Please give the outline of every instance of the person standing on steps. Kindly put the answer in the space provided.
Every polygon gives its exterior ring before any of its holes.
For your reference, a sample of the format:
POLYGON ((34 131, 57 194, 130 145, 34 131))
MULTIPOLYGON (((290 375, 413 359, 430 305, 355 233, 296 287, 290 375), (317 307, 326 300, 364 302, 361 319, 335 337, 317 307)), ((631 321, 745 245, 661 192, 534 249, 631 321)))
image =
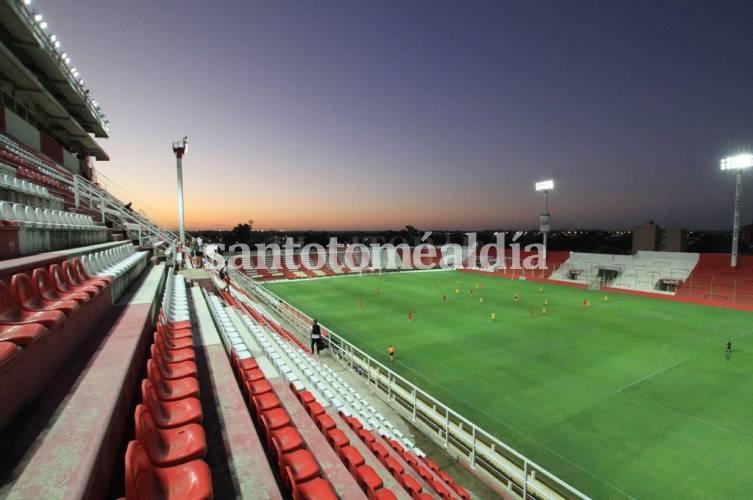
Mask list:
POLYGON ((320 326, 317 319, 314 318, 310 336, 311 338, 311 350, 312 354, 318 354, 319 350, 319 346, 321 339, 321 331, 320 326))

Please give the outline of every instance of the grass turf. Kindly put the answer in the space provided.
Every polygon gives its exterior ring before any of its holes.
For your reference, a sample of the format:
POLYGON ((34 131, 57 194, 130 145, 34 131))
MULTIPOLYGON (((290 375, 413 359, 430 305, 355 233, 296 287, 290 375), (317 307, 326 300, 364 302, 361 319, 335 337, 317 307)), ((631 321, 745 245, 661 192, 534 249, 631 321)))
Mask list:
POLYGON ((387 365, 387 346, 394 344, 398 355, 390 367, 478 425, 594 498, 747 498, 753 488, 753 476, 748 472, 753 459, 753 330, 750 313, 610 293, 608 304, 599 292, 448 271, 299 281, 270 284, 268 288, 387 365), (725 359, 723 345, 730 338, 735 346, 730 360, 725 359), (546 318, 540 314, 545 297, 549 302, 546 318), (583 308, 585 297, 591 301, 590 311, 583 308), (407 318, 409 309, 415 314, 412 323, 407 318), (515 293, 520 294, 520 303, 512 301, 515 293))

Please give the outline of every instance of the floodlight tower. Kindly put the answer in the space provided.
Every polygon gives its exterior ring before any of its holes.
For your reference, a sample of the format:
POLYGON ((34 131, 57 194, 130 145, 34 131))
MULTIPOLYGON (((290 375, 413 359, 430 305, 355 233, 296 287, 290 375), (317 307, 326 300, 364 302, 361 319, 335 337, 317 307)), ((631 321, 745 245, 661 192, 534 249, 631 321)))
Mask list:
POLYGON ((543 243, 545 251, 547 246, 547 237, 551 227, 551 219, 548 207, 548 192, 554 188, 553 180, 540 181, 535 183, 535 190, 538 192, 543 191, 545 195, 545 208, 544 212, 540 217, 540 230, 543 234, 543 243))
POLYGON ((736 172, 736 183, 734 207, 733 228, 731 256, 731 267, 737 267, 737 260, 739 240, 740 224, 741 198, 742 174, 744 170, 753 167, 753 154, 740 154, 735 156, 727 157, 721 160, 721 170, 732 170, 736 172))
POLYGON ((180 243, 182 250, 185 246, 184 217, 183 182, 182 175, 182 158, 187 150, 187 136, 180 141, 174 142, 172 144, 173 151, 176 157, 177 169, 177 188, 178 204, 179 226, 179 237, 180 243))

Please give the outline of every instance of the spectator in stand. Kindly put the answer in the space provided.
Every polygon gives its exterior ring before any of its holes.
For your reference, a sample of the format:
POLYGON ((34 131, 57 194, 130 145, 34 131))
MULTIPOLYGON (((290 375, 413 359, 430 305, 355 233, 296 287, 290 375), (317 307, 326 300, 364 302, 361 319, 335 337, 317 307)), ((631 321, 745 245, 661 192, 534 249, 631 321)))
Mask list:
POLYGON ((222 271, 224 275, 223 279, 225 283, 225 286, 224 291, 228 293, 230 292, 230 286, 231 280, 227 264, 226 262, 225 265, 222 271))
POLYGON ((318 354, 320 341, 321 341, 321 330, 317 319, 314 318, 310 336, 311 338, 311 350, 312 354, 318 354))

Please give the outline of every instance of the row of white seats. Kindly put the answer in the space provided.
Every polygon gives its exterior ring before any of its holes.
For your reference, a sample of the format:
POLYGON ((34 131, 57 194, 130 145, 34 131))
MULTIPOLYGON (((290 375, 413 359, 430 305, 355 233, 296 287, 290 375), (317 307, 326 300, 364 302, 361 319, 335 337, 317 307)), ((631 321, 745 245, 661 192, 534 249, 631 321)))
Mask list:
POLYGON ((12 203, 4 201, 0 201, 0 217, 5 220, 34 225, 40 228, 49 229, 76 230, 100 230, 107 229, 105 227, 97 224, 90 215, 81 214, 60 210, 36 207, 19 203, 12 203))
POLYGON ((15 203, 0 201, 0 219, 15 223, 19 226, 19 254, 24 255, 93 244, 105 242, 107 238, 107 227, 94 225, 84 215, 15 203))
POLYGON ((204 290, 204 295, 210 307, 210 313, 213 318, 227 350, 233 352, 240 359, 248 359, 253 357, 252 353, 245 342, 227 313, 220 299, 216 295, 210 294, 204 290))
POLYGON ((88 274, 95 276, 104 276, 113 278, 112 285, 113 299, 119 298, 132 281, 143 271, 147 264, 148 252, 137 252, 132 244, 127 243, 119 246, 82 256, 81 260, 88 274))
MULTIPOLYGON (((388 438, 398 440, 408 449, 420 457, 426 456, 421 449, 390 422, 338 374, 328 366, 319 362, 301 350, 298 346, 286 341, 276 334, 259 325, 247 315, 243 314, 241 319, 255 338, 256 342, 287 380, 293 383, 296 389, 312 388, 323 397, 316 399, 324 406, 330 405, 347 416, 356 416, 367 430, 372 430, 388 438), (304 378, 299 378, 295 372, 301 373, 304 378)), ((263 309, 243 294, 232 289, 231 293, 238 300, 257 310, 260 314, 264 314, 263 309)))
POLYGON ((21 179, 11 176, 7 174, 3 174, 0 178, 0 186, 9 189, 42 198, 49 198, 50 194, 47 188, 43 186, 21 179))
POLYGON ((190 322, 190 313, 186 283, 184 278, 179 275, 174 275, 172 267, 169 268, 165 292, 162 303, 163 311, 169 323, 186 322, 190 322))

